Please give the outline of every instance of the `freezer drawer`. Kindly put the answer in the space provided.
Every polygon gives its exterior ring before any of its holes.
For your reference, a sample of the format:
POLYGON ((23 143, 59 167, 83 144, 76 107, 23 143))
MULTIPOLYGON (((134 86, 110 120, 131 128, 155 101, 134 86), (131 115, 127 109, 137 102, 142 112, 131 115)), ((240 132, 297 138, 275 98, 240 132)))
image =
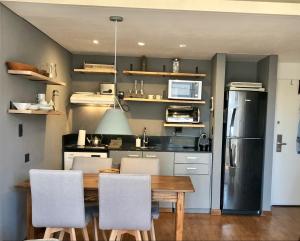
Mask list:
POLYGON ((206 164, 176 164, 175 167, 175 175, 208 175, 209 173, 209 166, 206 164))
POLYGON ((211 153, 175 153, 175 163, 200 163, 209 164, 211 161, 211 153))

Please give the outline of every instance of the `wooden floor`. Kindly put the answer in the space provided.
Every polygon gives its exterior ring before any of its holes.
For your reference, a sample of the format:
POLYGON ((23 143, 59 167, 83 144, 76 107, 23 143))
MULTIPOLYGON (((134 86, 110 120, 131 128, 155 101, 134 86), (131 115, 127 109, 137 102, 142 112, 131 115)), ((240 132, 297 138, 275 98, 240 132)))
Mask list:
MULTIPOLYGON (((300 234, 300 207, 274 207, 272 211, 272 216, 263 216, 259 217, 247 216, 233 216, 229 215, 223 216, 212 216, 205 214, 185 214, 184 240, 264 240, 299 240, 300 234)), ((162 213, 159 220, 154 221, 157 235, 157 240, 167 241, 168 240, 174 240, 175 237, 174 232, 175 216, 171 213, 162 213)), ((126 241, 134 240, 131 236, 127 235, 121 240, 126 241)), ((78 240, 82 240, 81 233, 78 232, 78 240)), ((92 231, 90 228, 90 237, 92 237, 92 231)))

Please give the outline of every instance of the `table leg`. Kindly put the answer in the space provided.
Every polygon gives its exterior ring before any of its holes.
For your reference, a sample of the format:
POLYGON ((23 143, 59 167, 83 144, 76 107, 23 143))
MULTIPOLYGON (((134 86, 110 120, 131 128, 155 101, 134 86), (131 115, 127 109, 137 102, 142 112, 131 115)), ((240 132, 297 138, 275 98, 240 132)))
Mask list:
POLYGON ((179 241, 183 240, 183 231, 184 213, 184 201, 185 195, 183 192, 179 192, 178 195, 176 206, 176 240, 179 241))
POLYGON ((27 191, 27 204, 26 202, 27 209, 26 213, 27 217, 26 216, 27 228, 27 239, 34 239, 35 234, 34 231, 35 231, 33 226, 32 225, 32 207, 31 196, 31 192, 29 191, 27 191))

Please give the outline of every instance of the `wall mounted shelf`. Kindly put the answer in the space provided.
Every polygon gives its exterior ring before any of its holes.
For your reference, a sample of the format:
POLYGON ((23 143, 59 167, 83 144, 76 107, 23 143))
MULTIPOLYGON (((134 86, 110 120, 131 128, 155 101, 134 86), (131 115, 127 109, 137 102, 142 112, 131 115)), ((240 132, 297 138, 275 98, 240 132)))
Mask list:
POLYGON ((146 102, 163 103, 175 103, 192 104, 205 104, 205 101, 203 100, 198 101, 188 100, 179 100, 163 99, 153 99, 137 98, 124 98, 124 101, 141 102, 146 102))
POLYGON ((151 76, 155 76, 172 77, 191 77, 193 78, 206 77, 206 74, 202 73, 182 73, 164 72, 160 72, 142 71, 133 71, 125 70, 124 69, 123 74, 130 75, 136 75, 151 76))
POLYGON ((62 112, 58 111, 51 111, 35 110, 22 110, 10 109, 9 108, 8 113, 13 114, 20 114, 37 115, 59 115, 63 114, 62 112))
POLYGON ((204 128, 205 126, 205 125, 201 123, 197 124, 189 124, 173 123, 164 123, 164 127, 173 127, 178 128, 176 127, 192 128, 204 128))
POLYGON ((74 73, 75 72, 86 74, 114 74, 118 72, 116 70, 104 69, 74 69, 74 73))
POLYGON ((66 86, 66 83, 53 80, 48 77, 45 76, 32 71, 16 70, 8 70, 8 73, 14 75, 19 75, 23 76, 28 79, 34 81, 41 82, 46 84, 55 85, 59 85, 66 86))

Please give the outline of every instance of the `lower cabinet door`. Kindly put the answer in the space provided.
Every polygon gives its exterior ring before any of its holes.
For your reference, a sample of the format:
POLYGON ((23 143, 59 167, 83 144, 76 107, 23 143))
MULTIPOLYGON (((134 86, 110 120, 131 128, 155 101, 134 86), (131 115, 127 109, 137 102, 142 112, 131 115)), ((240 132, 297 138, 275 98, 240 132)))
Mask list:
POLYGON ((188 212, 194 212, 192 211, 199 212, 209 212, 210 208, 210 176, 208 175, 190 175, 191 180, 195 189, 195 193, 187 193, 185 196, 185 208, 186 208, 188 212))
POLYGON ((120 167, 121 159, 125 157, 140 158, 142 157, 142 152, 140 151, 109 151, 109 157, 113 159, 113 167, 118 168, 120 167))
MULTIPOLYGON (((143 152, 143 157, 146 158, 158 158, 160 162, 160 175, 171 176, 173 176, 174 170, 174 152, 143 152)), ((162 202, 160 202, 160 208, 163 208, 172 209, 173 205, 172 203, 162 202)))

